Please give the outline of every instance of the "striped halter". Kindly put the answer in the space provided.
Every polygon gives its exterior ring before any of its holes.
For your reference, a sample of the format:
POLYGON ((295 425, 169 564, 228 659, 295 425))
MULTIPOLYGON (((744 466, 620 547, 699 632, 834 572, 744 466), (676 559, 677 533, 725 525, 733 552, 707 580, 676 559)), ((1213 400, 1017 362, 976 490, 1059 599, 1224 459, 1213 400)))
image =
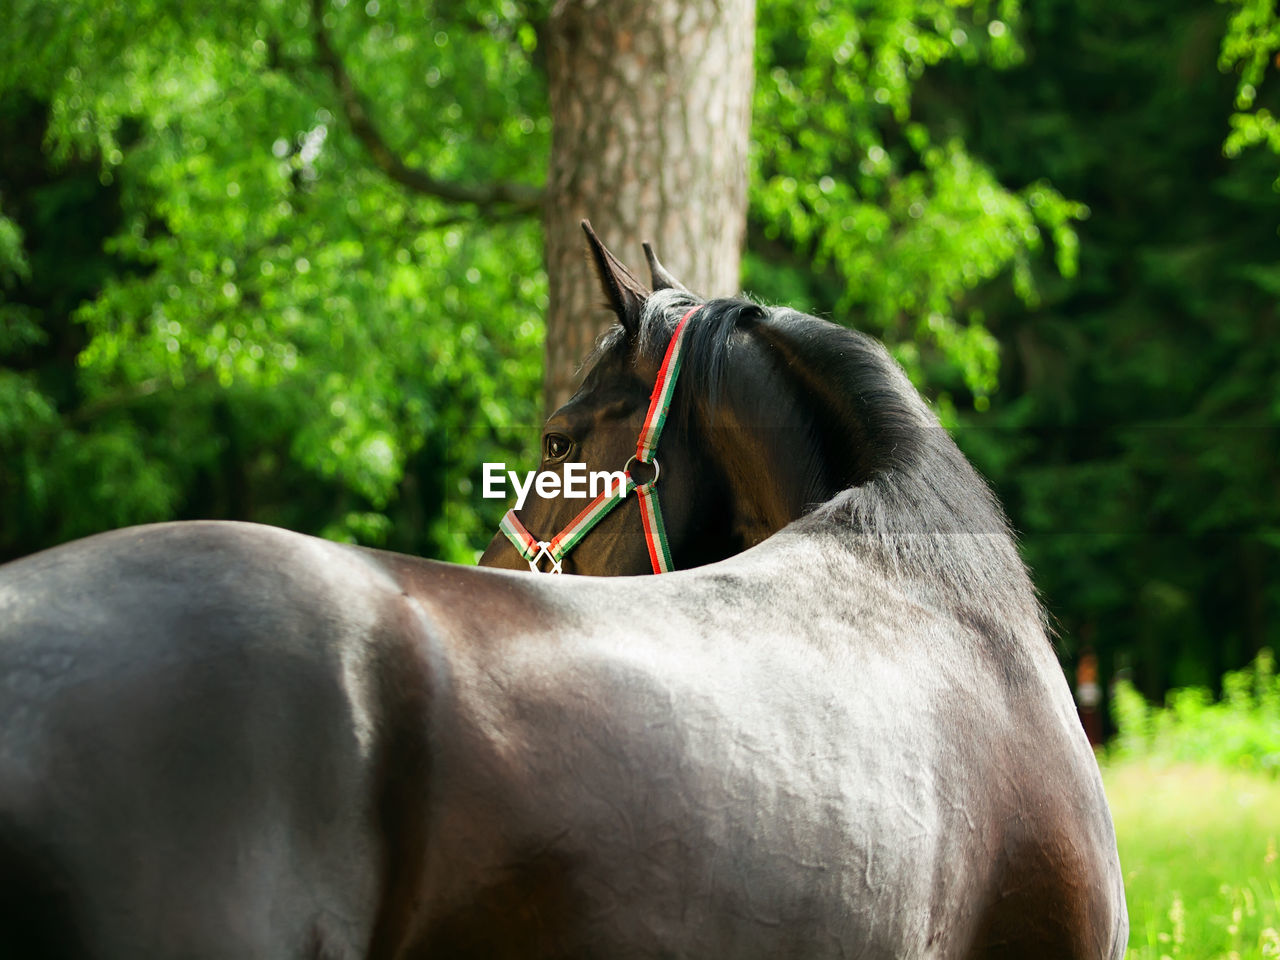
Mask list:
POLYGON ((635 453, 624 466, 625 483, 620 490, 611 483, 576 517, 549 541, 537 541, 521 523, 514 509, 508 510, 499 527, 534 572, 560 574, 563 559, 597 523, 634 490, 639 499, 646 543, 654 574, 672 571, 673 563, 655 487, 661 473, 654 455, 670 406, 681 362, 684 333, 689 320, 702 306, 697 306, 685 313, 676 327, 657 375, 635 453), (631 473, 633 462, 653 467, 653 478, 639 485, 635 482, 631 473), (544 571, 539 565, 544 557, 549 561, 549 569, 544 571))

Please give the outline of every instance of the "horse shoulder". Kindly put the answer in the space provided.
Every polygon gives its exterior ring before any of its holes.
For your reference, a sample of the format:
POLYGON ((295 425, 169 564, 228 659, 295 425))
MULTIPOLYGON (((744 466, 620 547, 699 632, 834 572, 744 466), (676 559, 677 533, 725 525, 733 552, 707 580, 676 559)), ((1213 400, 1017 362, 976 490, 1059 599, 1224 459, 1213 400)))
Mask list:
POLYGON ((975 666, 986 669, 992 704, 985 710, 965 710, 969 723, 963 739, 982 750, 982 759, 973 758, 973 745, 960 753, 955 776, 968 778, 975 786, 972 814, 981 820, 988 884, 972 888, 982 892, 974 918, 969 956, 982 957, 1110 958, 1123 954, 1127 937, 1127 915, 1113 829, 1096 760, 1076 714, 1071 693, 1050 642, 1038 624, 1028 623, 1002 633, 969 633, 973 649, 986 649, 975 666), (991 650, 993 639, 1003 648, 991 650))

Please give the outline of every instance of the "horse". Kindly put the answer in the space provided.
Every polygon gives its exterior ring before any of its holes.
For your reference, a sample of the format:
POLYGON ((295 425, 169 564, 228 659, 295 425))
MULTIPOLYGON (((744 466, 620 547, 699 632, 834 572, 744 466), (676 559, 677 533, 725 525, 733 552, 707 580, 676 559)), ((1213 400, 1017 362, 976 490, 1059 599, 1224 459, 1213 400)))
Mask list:
MULTIPOLYGON (((705 301, 672 284, 652 292, 612 267, 601 275, 621 324, 595 355, 581 392, 547 423, 546 468, 579 456, 660 493, 671 571, 657 576, 531 576, 510 538, 495 539, 483 559, 515 570, 464 567, 329 542, 262 525, 204 522, 161 524, 99 534, 0 567, 0 942, 14 955, 50 958, 158 958, 1121 957, 1128 936, 1123 887, 1105 795, 1029 579, 997 503, 884 349, 869 337, 792 311, 733 299, 705 301), (655 458, 630 455, 679 324, 685 357, 655 458)), ((654 565, 647 529, 625 498, 556 562, 580 573, 648 574, 654 565)), ((544 497, 524 511, 523 529, 558 530, 578 506, 544 497)))

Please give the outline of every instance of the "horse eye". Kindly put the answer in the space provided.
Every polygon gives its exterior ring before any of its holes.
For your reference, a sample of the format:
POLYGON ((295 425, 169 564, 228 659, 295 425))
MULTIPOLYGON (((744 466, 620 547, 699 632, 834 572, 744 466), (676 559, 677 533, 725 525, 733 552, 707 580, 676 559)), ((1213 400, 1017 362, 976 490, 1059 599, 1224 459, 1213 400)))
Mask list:
POLYGON ((544 459, 549 462, 558 462, 567 457, 572 447, 572 441, 563 435, 555 434, 547 434, 543 439, 544 453, 544 459))

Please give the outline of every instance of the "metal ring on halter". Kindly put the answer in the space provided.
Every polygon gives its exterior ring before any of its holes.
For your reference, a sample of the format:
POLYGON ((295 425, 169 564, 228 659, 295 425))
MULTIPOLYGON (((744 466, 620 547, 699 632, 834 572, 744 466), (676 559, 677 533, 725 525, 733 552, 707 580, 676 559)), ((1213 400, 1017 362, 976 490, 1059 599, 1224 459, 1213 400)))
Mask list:
POLYGON ((528 560, 531 571, 535 573, 562 574, 561 562, 554 557, 550 550, 550 543, 546 541, 536 541, 537 552, 532 559, 528 560), (552 565, 550 570, 544 571, 538 566, 539 562, 544 555, 550 560, 552 565))
POLYGON ((624 474, 634 480, 631 473, 631 467, 633 463, 642 463, 653 468, 654 472, 653 478, 646 484, 636 484, 637 487, 650 487, 656 485, 660 474, 660 467, 656 458, 649 461, 639 461, 634 453, 624 465, 624 474))

